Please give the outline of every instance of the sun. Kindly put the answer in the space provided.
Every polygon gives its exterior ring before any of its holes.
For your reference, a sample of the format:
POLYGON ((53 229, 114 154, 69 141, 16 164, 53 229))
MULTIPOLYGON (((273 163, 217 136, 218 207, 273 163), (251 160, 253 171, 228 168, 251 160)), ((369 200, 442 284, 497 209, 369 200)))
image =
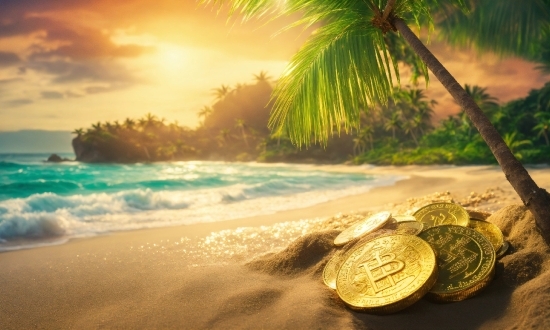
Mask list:
POLYGON ((176 73, 184 69, 189 65, 189 51, 185 47, 169 44, 158 45, 158 49, 156 59, 158 62, 159 69, 160 68, 167 73, 176 73))

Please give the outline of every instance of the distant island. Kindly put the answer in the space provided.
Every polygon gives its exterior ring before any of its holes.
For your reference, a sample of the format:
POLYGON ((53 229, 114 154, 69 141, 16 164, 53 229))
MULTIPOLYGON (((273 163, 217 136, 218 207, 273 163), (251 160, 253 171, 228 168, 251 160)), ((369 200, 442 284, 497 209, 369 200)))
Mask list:
MULTIPOLYGON (((356 164, 368 163, 382 165, 435 164, 492 164, 496 162, 490 151, 464 113, 448 117, 434 126, 432 120, 434 100, 428 100, 421 89, 411 88, 396 90, 392 99, 385 105, 379 105, 374 109, 361 109, 361 127, 349 133, 341 132, 335 127, 335 134, 326 146, 314 144, 306 149, 299 149, 292 144, 285 132, 270 132, 267 126, 271 109, 270 99, 272 88, 270 79, 264 71, 256 75, 254 84, 240 84, 232 88, 224 85, 213 90, 216 98, 213 106, 205 106, 197 112, 202 121, 198 128, 191 129, 176 122, 171 123, 150 113, 141 118, 94 124, 89 128, 73 130, 75 137, 72 142, 77 161, 88 162, 124 163, 181 160, 207 160, 317 163, 339 163, 350 161, 356 164)), ((527 97, 502 104, 479 86, 465 86, 468 92, 492 121, 516 156, 524 163, 550 163, 550 82, 543 87, 531 91, 527 97)))

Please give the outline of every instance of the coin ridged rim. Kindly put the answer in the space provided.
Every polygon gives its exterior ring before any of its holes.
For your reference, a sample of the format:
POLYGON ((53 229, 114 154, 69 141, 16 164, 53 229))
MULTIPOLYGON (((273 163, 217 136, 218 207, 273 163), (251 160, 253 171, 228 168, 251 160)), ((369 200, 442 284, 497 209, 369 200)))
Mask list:
POLYGON ((435 226, 428 223, 422 220, 422 217, 426 214, 422 214, 430 211, 429 209, 434 207, 436 205, 443 205, 443 208, 451 208, 461 211, 457 218, 458 223, 454 224, 439 224, 442 225, 458 225, 463 227, 467 227, 470 219, 468 212, 460 205, 455 203, 447 202, 435 202, 437 203, 432 203, 424 206, 419 209, 412 214, 419 222, 423 222, 425 227, 424 231, 425 230, 435 226))
POLYGON ((336 291, 344 303, 350 308, 354 310, 376 314, 388 314, 396 312, 410 306, 425 296, 438 279, 438 272, 436 256, 432 248, 427 242, 416 236, 403 234, 392 234, 382 236, 363 243, 359 246, 355 247, 348 257, 343 263, 337 275, 337 287, 336 291), (433 266, 428 276, 424 279, 423 283, 419 285, 417 289, 412 291, 405 296, 390 302, 373 306, 358 306, 347 300, 340 292, 342 289, 338 285, 338 278, 341 274, 343 268, 350 258, 359 250, 364 248, 368 244, 372 244, 374 241, 386 239, 397 236, 401 236, 403 240, 409 240, 416 241, 417 245, 419 245, 430 254, 426 257, 432 259, 433 266))
MULTIPOLYGON (((331 258, 324 267, 322 276, 324 284, 330 288, 334 290, 336 290, 336 277, 338 276, 333 277, 330 272, 332 271, 331 268, 335 264, 339 262, 340 260, 344 255, 341 251, 337 251, 331 258)), ((334 271, 336 272, 332 272, 337 274, 338 270, 334 271)))
POLYGON ((415 217, 412 215, 399 214, 397 215, 392 215, 392 218, 396 220, 396 222, 400 223, 405 222, 410 222, 417 221, 415 217))
MULTIPOLYGON (((494 276, 496 261, 496 254, 492 244, 485 236, 471 228, 455 225, 442 225, 429 228, 423 231, 422 235, 430 230, 435 230, 436 228, 451 227, 456 227, 462 230, 471 231, 476 238, 479 238, 491 247, 492 263, 490 259, 490 266, 483 277, 478 281, 469 286, 458 288, 452 290, 438 291, 434 291, 433 288, 427 293, 426 297, 431 300, 442 302, 451 301, 460 301, 473 296, 488 285, 492 280, 494 276)), ((438 250, 435 247, 434 250, 438 250)))
POLYGON ((342 231, 334 240, 334 246, 342 246, 351 241, 362 236, 370 233, 384 226, 391 217, 391 212, 387 211, 383 211, 372 215, 367 218, 356 223, 342 231), (357 228, 371 221, 376 221, 376 217, 382 219, 372 227, 365 231, 360 233, 353 233, 357 228))
POLYGON ((497 238, 500 244, 498 245, 494 245, 489 237, 486 237, 482 232, 478 231, 479 232, 487 238, 488 238, 491 243, 492 244, 495 251, 495 252, 499 251, 502 247, 504 243, 504 237, 502 232, 499 227, 492 223, 484 220, 475 219, 471 218, 469 223, 469 227, 477 231, 475 227, 472 227, 476 222, 481 223, 490 227, 494 227, 490 233, 495 234, 496 232, 497 238))
POLYGON ((477 284, 467 289, 461 291, 453 292, 447 294, 443 293, 434 293, 430 291, 426 294, 426 298, 432 301, 439 302, 455 302, 464 300, 474 296, 480 291, 487 287, 493 279, 495 274, 495 265, 494 263, 489 275, 477 284))
POLYGON ((504 241, 502 246, 496 253, 496 258, 499 259, 506 255, 511 245, 510 244, 508 241, 504 241))

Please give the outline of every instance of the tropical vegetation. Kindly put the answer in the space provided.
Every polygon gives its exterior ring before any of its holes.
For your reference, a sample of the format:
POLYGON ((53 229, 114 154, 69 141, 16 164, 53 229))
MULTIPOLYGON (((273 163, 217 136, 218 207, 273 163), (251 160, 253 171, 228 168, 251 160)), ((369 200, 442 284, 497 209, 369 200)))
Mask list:
MULTIPOLYGON (((142 162, 176 160, 214 160, 235 161, 336 163, 345 162, 385 165, 437 164, 496 164, 496 160, 462 110, 438 122, 433 118, 436 101, 428 99, 423 89, 408 86, 395 90, 387 102, 376 104, 371 110, 360 112, 360 127, 348 134, 344 133, 331 137, 325 146, 313 143, 309 146, 300 148, 293 144, 285 131, 269 131, 267 126, 272 105, 269 101, 273 89, 271 79, 256 79, 267 74, 263 72, 255 76, 254 83, 238 84, 233 88, 226 85, 213 89, 214 102, 196 111, 201 124, 194 130, 176 122, 171 123, 150 113, 136 119, 127 118, 122 121, 93 123, 88 129, 78 129, 74 131, 76 143, 85 151, 80 160, 110 162, 142 162), (94 155, 95 159, 85 158, 94 155)), ((550 82, 540 89, 531 91, 528 96, 502 104, 483 87, 464 85, 465 89, 491 120, 517 158, 528 164, 550 163, 550 82)))

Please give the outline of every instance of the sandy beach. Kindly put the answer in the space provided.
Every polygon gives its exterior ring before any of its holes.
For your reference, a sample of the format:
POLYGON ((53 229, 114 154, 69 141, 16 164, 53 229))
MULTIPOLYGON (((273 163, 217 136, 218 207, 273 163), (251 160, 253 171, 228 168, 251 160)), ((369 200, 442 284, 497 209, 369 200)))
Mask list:
MULTIPOLYGON (((549 250, 536 231, 533 218, 526 210, 499 168, 494 166, 444 166, 362 167, 338 165, 334 166, 311 166, 317 169, 399 175, 408 177, 391 186, 375 188, 364 194, 351 196, 302 209, 291 210, 263 216, 214 223, 122 232, 85 239, 76 239, 60 245, 0 253, 0 329, 460 329, 550 329, 550 286, 550 265, 549 250), (498 225, 511 245, 511 253, 498 261, 495 280, 478 296, 458 303, 438 304, 423 300, 396 314, 379 316, 351 311, 340 301, 335 292, 324 285, 319 274, 334 251, 331 242, 341 230, 366 214, 384 210, 403 213, 438 199, 453 200, 467 208, 495 213, 488 220, 498 225)), ((550 170, 547 166, 528 169, 538 185, 550 191, 550 170)))

